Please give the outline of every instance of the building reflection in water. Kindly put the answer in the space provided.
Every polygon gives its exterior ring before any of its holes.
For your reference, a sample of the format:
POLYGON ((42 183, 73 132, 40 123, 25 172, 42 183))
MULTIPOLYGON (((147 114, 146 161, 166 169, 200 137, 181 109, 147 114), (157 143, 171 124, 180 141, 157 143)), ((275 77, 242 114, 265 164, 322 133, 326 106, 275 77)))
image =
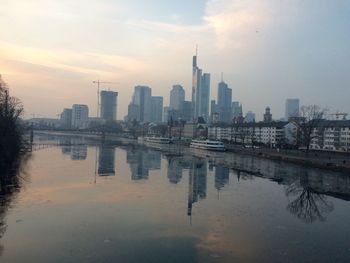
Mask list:
POLYGON ((194 203, 198 202, 199 199, 205 199, 206 197, 207 185, 207 161, 204 159, 193 159, 193 161, 190 167, 189 172, 189 183, 188 202, 188 206, 187 215, 190 216, 192 215, 192 207, 194 203))
POLYGON ((149 149, 137 149, 134 148, 128 151, 127 152, 127 162, 129 165, 131 172, 131 179, 134 180, 143 180, 143 179, 147 180, 149 176, 149 171, 152 170, 157 170, 161 168, 161 153, 157 151, 149 149))
POLYGON ((168 158, 168 162, 167 175, 168 178, 170 183, 175 184, 179 183, 181 181, 183 169, 181 161, 179 158, 168 158))
POLYGON ((229 183, 229 168, 225 166, 221 165, 217 165, 216 167, 215 165, 215 187, 217 190, 221 190, 225 185, 229 183))
POLYGON ((110 145, 102 144, 101 144, 99 148, 98 168, 98 175, 101 176, 111 176, 115 175, 115 147, 110 145))
POLYGON ((79 137, 74 137, 63 136, 56 138, 57 139, 60 146, 63 154, 68 155, 70 155, 71 159, 74 160, 85 160, 87 157, 87 149, 88 147, 84 139, 79 137))

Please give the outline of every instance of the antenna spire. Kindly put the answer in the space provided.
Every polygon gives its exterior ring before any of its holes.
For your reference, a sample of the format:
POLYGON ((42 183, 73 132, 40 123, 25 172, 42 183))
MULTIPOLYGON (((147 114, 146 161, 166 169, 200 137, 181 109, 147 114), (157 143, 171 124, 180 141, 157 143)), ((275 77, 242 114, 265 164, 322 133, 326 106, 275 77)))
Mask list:
POLYGON ((197 57, 198 49, 198 44, 196 44, 196 55, 197 57))
POLYGON ((221 72, 221 82, 223 82, 223 72, 221 72))

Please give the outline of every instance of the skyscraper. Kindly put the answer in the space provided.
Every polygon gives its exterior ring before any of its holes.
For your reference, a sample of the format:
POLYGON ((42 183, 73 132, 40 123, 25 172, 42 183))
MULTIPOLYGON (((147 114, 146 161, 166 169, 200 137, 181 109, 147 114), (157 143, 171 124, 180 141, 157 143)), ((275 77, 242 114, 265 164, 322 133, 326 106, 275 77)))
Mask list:
POLYGON ((203 117, 207 122, 209 117, 209 107, 210 85, 210 74, 206 73, 202 74, 202 70, 197 66, 197 53, 193 56, 192 73, 192 99, 193 115, 196 120, 199 117, 203 117))
POLYGON ((204 73, 201 78, 200 88, 199 90, 197 99, 198 103, 198 116, 196 117, 203 117, 207 122, 209 119, 209 110, 210 90, 210 74, 208 73, 204 73))
POLYGON ((243 113, 242 108, 242 104, 241 104, 237 101, 233 101, 232 104, 232 118, 235 120, 237 120, 240 116, 241 118, 243 113))
POLYGON ((245 121, 246 123, 250 123, 255 122, 255 115, 252 111, 248 111, 245 116, 244 122, 245 121))
POLYGON ((172 89, 170 92, 170 108, 177 110, 179 110, 181 109, 181 105, 182 103, 185 99, 185 91, 181 85, 173 85, 172 89))
POLYGON ((147 122, 151 121, 151 90, 152 89, 147 86, 135 86, 132 101, 132 103, 138 106, 139 108, 139 121, 143 122, 147 122))
POLYGON ((191 108, 192 110, 192 103, 189 101, 183 101, 181 105, 180 115, 182 120, 189 121, 191 121, 192 117, 191 108))
POLYGON ((152 96, 151 99, 152 100, 151 107, 151 121, 157 123, 158 123, 162 122, 163 110, 163 97, 159 96, 152 96))
POLYGON ((81 128, 85 125, 88 120, 88 107, 87 105, 79 104, 74 104, 72 107, 72 126, 75 128, 81 128))
POLYGON ((72 109, 65 108, 61 114, 60 117, 60 123, 61 127, 66 128, 70 128, 72 124, 72 109))
POLYGON ((232 110, 231 106, 232 98, 232 91, 224 81, 220 81, 218 85, 217 105, 218 109, 217 110, 219 114, 219 120, 222 122, 230 122, 232 118, 232 110))
POLYGON ((286 99, 285 112, 285 118, 287 119, 291 117, 298 117, 299 115, 299 99, 295 98, 288 98, 290 99, 286 99))
POLYGON ((100 110, 101 114, 101 118, 107 120, 116 120, 117 112, 117 100, 118 92, 110 91, 106 91, 104 90, 100 92, 101 102, 101 106, 100 110))

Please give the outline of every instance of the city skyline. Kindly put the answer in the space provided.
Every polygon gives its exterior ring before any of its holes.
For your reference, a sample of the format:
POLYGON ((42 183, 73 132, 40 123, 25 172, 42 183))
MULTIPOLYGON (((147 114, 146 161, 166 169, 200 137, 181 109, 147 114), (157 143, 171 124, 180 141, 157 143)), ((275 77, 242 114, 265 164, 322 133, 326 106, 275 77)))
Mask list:
MULTIPOLYGON (((133 1, 93 1, 87 5, 79 1, 72 3, 53 1, 42 2, 34 0, 29 1, 4 1, 1 10, 0 27, 2 34, 0 45, 0 67, 13 95, 21 99, 26 111, 24 116, 54 117, 63 109, 75 103, 88 104, 92 113, 96 111, 96 88, 91 81, 98 79, 120 83, 102 86, 103 90, 110 88, 119 93, 118 120, 126 115, 129 101, 135 85, 146 85, 152 88, 155 95, 164 97, 164 105, 169 105, 169 91, 173 84, 181 84, 186 92, 186 100, 190 100, 191 88, 190 60, 198 43, 199 65, 211 74, 211 86, 215 87, 220 79, 221 72, 225 72, 225 81, 233 90, 233 100, 241 102, 245 110, 251 110, 257 114, 257 119, 262 119, 263 110, 268 105, 276 118, 283 117, 286 98, 298 97, 303 105, 314 104, 346 112, 350 112, 350 106, 347 102, 349 75, 345 70, 349 68, 350 40, 348 31, 350 3, 339 1, 322 1, 322 5, 317 1, 287 3, 276 1, 249 1, 249 3, 237 1, 180 1, 171 4, 152 1, 146 4, 133 1)), ((216 99, 216 90, 212 87, 210 99, 216 99)))

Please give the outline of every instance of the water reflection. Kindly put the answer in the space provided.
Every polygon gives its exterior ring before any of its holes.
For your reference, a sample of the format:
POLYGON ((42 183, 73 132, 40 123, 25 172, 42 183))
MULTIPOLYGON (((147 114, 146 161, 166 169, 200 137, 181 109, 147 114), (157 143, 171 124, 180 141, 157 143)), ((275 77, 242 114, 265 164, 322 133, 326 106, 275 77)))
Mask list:
MULTIPOLYGON (((13 190, 0 188, 7 198, 1 199, 0 220, 1 237, 6 230, 5 216, 8 225, 7 232, 0 241, 7 247, 0 260, 6 262, 21 262, 30 254, 28 262, 35 262, 36 252, 43 250, 44 262, 118 262, 143 262, 147 255, 150 262, 163 262, 172 256, 172 262, 286 262, 285 253, 303 262, 321 262, 323 249, 329 246, 335 255, 340 246, 344 247, 350 230, 346 223, 350 218, 348 208, 350 197, 350 178, 345 174, 335 173, 240 155, 228 154, 190 153, 186 147, 181 153, 127 145, 123 146, 95 140, 69 139, 59 140, 60 148, 43 149, 33 158, 32 181, 26 191, 22 191, 15 208, 8 213, 8 208, 18 192, 22 183, 11 183, 13 190), (82 146, 85 141, 85 160, 63 157, 66 153, 71 157, 75 146, 82 146), (305 247, 311 239, 314 245, 314 250, 305 252, 305 247), (25 239, 29 235, 42 237, 35 242, 25 239), (90 182, 94 174, 96 181, 96 185, 90 182), (55 157, 55 170, 50 163, 55 157), (25 219, 19 226, 16 219, 25 219), (17 249, 20 243, 24 243, 23 248, 17 249), (107 179, 98 176, 112 176, 107 179)), ((345 251, 338 262, 348 262, 347 247, 345 251)))
POLYGON ((192 214, 192 207, 194 203, 198 202, 199 199, 205 199, 206 197, 207 185, 207 163, 205 159, 193 161, 190 167, 189 174, 189 183, 188 202, 188 206, 187 215, 191 216, 192 214))
MULTIPOLYGON (((350 200, 350 178, 343 174, 306 168, 258 158, 232 154, 229 159, 213 158, 200 154, 196 156, 164 154, 154 149, 134 146, 122 148, 126 151, 126 158, 130 171, 132 181, 148 180, 150 170, 161 170, 161 158, 167 159, 167 176, 170 184, 177 184, 181 182, 184 170, 188 170, 188 196, 187 215, 192 215, 193 204, 207 197, 207 171, 214 172, 214 188, 219 191, 229 184, 230 176, 236 176, 238 181, 243 180, 252 180, 256 177, 265 178, 285 186, 285 192, 288 202, 286 208, 290 213, 306 223, 311 223, 315 221, 324 221, 329 213, 334 209, 332 202, 327 200, 327 196, 350 200)), ((115 150, 117 146, 102 142, 98 147, 98 156, 96 151, 97 172, 99 176, 108 176, 115 175, 115 150)), ((72 160, 83 160, 87 158, 88 147, 84 138, 78 137, 59 137, 59 141, 63 154, 69 154, 72 160)))
POLYGON ((115 146, 110 145, 102 143, 99 147, 99 151, 98 168, 98 172, 99 176, 111 176, 115 175, 115 146))
POLYGON ((179 183, 181 181, 182 177, 183 167, 181 163, 181 159, 180 161, 179 158, 170 158, 172 157, 168 158, 168 163, 167 176, 168 178, 170 183, 175 184, 179 183))
MULTIPOLYGON (((28 174, 25 173, 24 168, 27 161, 28 161, 30 157, 29 153, 22 156, 20 156, 12 163, 2 163, 0 166, 0 240, 6 231, 7 227, 6 220, 6 215, 12 203, 16 198, 22 186, 23 182, 28 181, 28 174)), ((0 256, 2 255, 4 248, 0 243, 0 256)))
POLYGON ((327 196, 318 192, 312 188, 307 171, 304 176, 299 179, 286 187, 286 194, 289 199, 289 203, 287 207, 288 211, 292 214, 306 223, 311 223, 318 220, 323 221, 325 220, 327 215, 334 209, 333 204, 327 200, 327 196))
POLYGON ((157 170, 161 168, 161 153, 157 151, 145 148, 137 148, 133 147, 127 151, 127 162, 129 165, 131 173, 131 180, 139 180, 148 179, 150 170, 157 170))

